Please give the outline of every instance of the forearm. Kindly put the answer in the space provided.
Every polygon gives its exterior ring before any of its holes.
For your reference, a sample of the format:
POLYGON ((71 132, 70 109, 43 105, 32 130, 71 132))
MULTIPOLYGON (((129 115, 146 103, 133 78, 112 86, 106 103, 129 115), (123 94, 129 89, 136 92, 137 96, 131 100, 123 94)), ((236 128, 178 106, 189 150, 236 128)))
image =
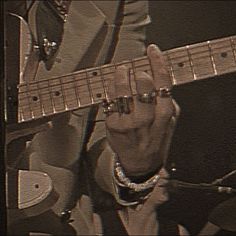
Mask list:
MULTIPOLYGON (((145 30, 146 26, 150 23, 150 19, 148 13, 148 1, 125 1, 123 16, 123 20, 121 25, 119 29, 119 39, 117 42, 112 59, 113 62, 119 62, 125 60, 132 59, 143 56, 145 52, 145 45, 146 35, 145 30)), ((90 139, 88 146, 88 155, 93 159, 97 159, 97 165, 94 170, 95 175, 95 179, 99 186, 106 191, 112 193, 112 195, 118 198, 117 187, 114 182, 114 166, 115 158, 116 154, 107 141, 105 146, 102 145, 105 143, 100 141, 106 136, 106 128, 104 122, 98 122, 95 126, 94 131, 90 139), (103 149, 102 153, 98 149, 103 149), (100 153, 98 156, 97 153, 100 153)), ((105 119, 105 115, 102 113, 102 109, 100 109, 96 119, 99 120, 105 119)))

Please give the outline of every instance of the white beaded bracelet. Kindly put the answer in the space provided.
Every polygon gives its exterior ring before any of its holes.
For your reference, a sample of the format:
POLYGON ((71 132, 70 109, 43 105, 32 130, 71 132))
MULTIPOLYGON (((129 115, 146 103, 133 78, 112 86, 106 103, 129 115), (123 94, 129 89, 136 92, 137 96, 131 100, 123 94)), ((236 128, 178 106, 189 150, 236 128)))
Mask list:
POLYGON ((137 183, 131 182, 131 180, 127 177, 126 177, 123 169, 118 161, 116 161, 115 164, 114 168, 115 174, 115 180, 118 185, 122 187, 126 187, 131 189, 136 192, 140 192, 154 187, 160 178, 161 177, 157 174, 152 177, 144 182, 142 183, 137 183))

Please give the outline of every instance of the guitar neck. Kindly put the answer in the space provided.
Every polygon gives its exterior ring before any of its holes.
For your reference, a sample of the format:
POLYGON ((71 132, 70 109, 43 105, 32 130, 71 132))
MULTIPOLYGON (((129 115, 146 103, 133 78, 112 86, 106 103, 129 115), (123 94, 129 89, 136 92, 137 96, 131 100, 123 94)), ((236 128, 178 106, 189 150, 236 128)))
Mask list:
MULTIPOLYGON (((57 77, 24 83, 19 85, 19 96, 18 121, 19 123, 36 119, 92 105, 101 103, 105 99, 109 99, 108 91, 109 85, 112 79, 116 67, 120 65, 124 65, 129 69, 130 77, 130 88, 134 96, 137 93, 136 88, 135 78, 137 71, 144 71, 152 75, 149 59, 145 56, 140 58, 119 63, 105 65, 88 69, 81 70, 73 73, 57 77)), ((233 36, 205 42, 169 50, 162 52, 164 56, 172 83, 175 86, 234 72, 236 71, 236 36, 233 36)))

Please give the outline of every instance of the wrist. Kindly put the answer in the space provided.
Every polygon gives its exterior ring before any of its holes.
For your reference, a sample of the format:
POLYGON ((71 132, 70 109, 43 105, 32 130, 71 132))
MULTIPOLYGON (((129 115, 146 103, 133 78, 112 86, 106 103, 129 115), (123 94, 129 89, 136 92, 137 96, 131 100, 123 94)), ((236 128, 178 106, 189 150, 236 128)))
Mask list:
POLYGON ((162 158, 157 158, 158 154, 155 153, 155 154, 147 156, 142 155, 141 159, 136 155, 137 156, 130 158, 132 157, 128 156, 124 157, 116 156, 116 160, 120 163, 125 174, 128 177, 136 182, 142 182, 149 178, 159 171, 163 165, 162 158))
POLYGON ((141 183, 146 181, 156 175, 156 173, 158 173, 161 168, 162 167, 160 167, 156 168, 154 171, 144 172, 146 173, 141 173, 134 175, 128 175, 127 173, 127 177, 133 182, 137 183, 141 183))
POLYGON ((158 174, 153 173, 153 175, 149 174, 141 177, 139 176, 135 176, 131 177, 127 176, 119 161, 117 160, 116 159, 114 166, 114 175, 115 181, 118 186, 123 187, 130 189, 135 192, 140 192, 145 191, 145 190, 154 188, 160 177, 158 174))

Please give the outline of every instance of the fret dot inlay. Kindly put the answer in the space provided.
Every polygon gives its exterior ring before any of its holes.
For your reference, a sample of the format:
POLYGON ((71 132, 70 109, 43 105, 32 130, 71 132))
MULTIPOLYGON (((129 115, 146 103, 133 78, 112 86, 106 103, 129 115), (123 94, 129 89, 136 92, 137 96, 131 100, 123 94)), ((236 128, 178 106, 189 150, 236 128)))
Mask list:
POLYGON ((37 96, 33 96, 32 99, 32 100, 36 102, 37 100, 38 102, 38 97, 37 96))
MULTIPOLYGON (((137 94, 136 81, 137 72, 145 72, 151 75, 152 72, 148 57, 144 57, 118 63, 119 64, 109 64, 98 67, 90 68, 74 72, 70 74, 58 77, 20 84, 17 88, 19 89, 19 95, 17 101, 15 98, 8 95, 7 99, 11 102, 12 106, 17 106, 18 110, 18 121, 23 122, 54 114, 85 107, 93 104, 97 104, 101 102, 105 99, 109 100, 109 87, 114 75, 116 66, 124 65, 128 68, 130 76, 130 87, 133 96, 137 94)), ((164 55, 167 62, 167 68, 171 78, 173 86, 179 85, 197 80, 201 80, 236 71, 236 35, 222 39, 209 41, 166 51, 164 55)), ((6 88, 11 91, 11 86, 6 88)))
POLYGON ((54 94, 56 96, 60 96, 62 94, 58 91, 55 91, 54 94))
POLYGON ((178 65, 180 67, 184 67, 185 64, 183 62, 179 62, 178 65))
POLYGON ((226 58, 228 56, 227 52, 222 52, 221 55, 221 57, 226 58))

